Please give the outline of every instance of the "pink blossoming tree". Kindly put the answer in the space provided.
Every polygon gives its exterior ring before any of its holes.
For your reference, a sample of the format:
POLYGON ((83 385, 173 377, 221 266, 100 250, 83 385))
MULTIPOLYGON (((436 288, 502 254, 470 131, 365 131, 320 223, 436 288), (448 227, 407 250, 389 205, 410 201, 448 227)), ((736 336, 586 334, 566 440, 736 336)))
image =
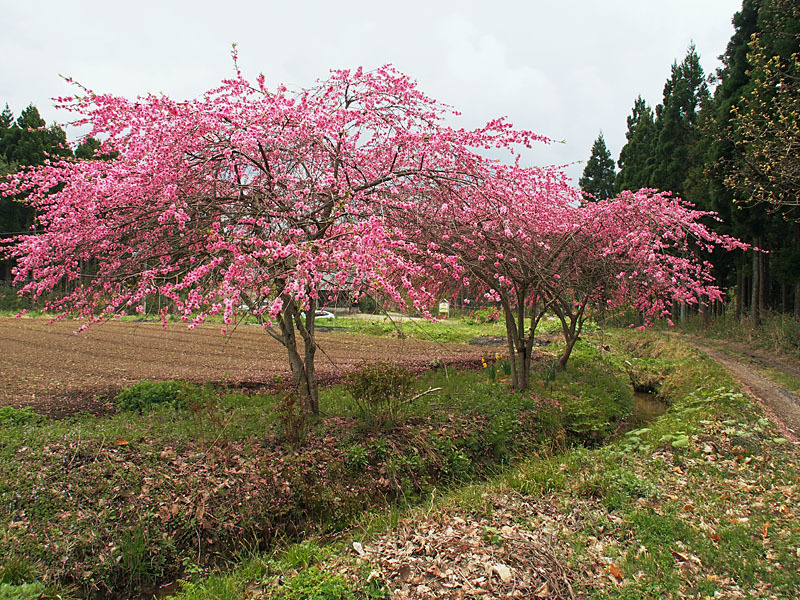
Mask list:
POLYGON ((448 127, 442 121, 453 112, 422 94, 408 78, 386 66, 374 72, 336 71, 308 90, 267 89, 262 75, 254 86, 239 74, 197 99, 180 102, 158 95, 131 100, 84 90, 80 97, 59 99, 62 106, 79 114, 77 123, 90 125, 90 134, 104 141, 100 152, 116 157, 106 161, 53 161, 12 175, 0 188, 8 196, 23 194, 38 214, 35 232, 14 239, 3 253, 16 261, 15 281, 36 299, 69 281, 70 291, 49 305, 60 314, 77 313, 90 323, 131 312, 142 312, 147 298, 157 292, 171 301, 191 328, 211 315, 222 315, 226 324, 234 323, 244 308, 258 318, 266 332, 285 346, 299 397, 311 413, 319 411, 314 359, 317 348, 314 316, 322 291, 344 290, 355 297, 365 290, 378 290, 400 305, 424 310, 434 297, 426 285, 419 285, 424 266, 408 260, 404 237, 385 227, 384 210, 413 210, 416 199, 434 195, 437 188, 475 185, 474 173, 483 167, 482 149, 531 144, 538 136, 516 130, 500 119, 472 132, 448 127))
POLYGON ((560 320, 566 345, 557 364, 564 370, 586 319, 597 311, 631 305, 650 321, 667 316, 672 300, 693 304, 721 299, 721 291, 713 285, 709 266, 698 254, 718 246, 729 250, 747 246, 733 238, 717 235, 702 224, 701 219, 711 213, 697 211, 679 199, 651 190, 627 192, 612 200, 581 205, 579 195, 558 169, 523 169, 490 165, 491 176, 487 174, 479 186, 455 186, 439 189, 418 206, 413 223, 406 217, 403 227, 414 231, 407 238, 417 240, 416 257, 430 273, 440 273, 438 280, 468 287, 485 298, 501 303, 505 316, 513 387, 527 389, 535 331, 543 315, 549 310, 560 320))

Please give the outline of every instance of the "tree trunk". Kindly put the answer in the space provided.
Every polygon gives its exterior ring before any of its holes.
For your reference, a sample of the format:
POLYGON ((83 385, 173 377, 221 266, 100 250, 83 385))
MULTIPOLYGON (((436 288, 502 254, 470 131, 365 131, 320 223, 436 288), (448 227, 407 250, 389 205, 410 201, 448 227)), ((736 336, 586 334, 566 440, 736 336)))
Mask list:
POLYGON ((800 319, 800 281, 795 282, 794 308, 794 314, 795 318, 800 319))
POLYGON ((741 320, 743 312, 743 302, 745 291, 745 280, 744 271, 741 265, 737 263, 737 276, 736 309, 735 316, 737 321, 741 320))
POLYGON ((285 299, 284 310, 280 318, 281 336, 280 342, 286 347, 297 394, 299 399, 307 411, 312 414, 319 414, 318 385, 316 379, 314 364, 316 345, 313 334, 314 322, 314 306, 309 307, 309 315, 306 320, 307 328, 303 326, 299 312, 292 299, 285 299), (299 327, 304 340, 304 354, 302 358, 298 350, 295 324, 299 327))
POLYGON ((763 252, 759 252, 759 262, 758 260, 759 268, 759 309, 761 314, 770 307, 767 301, 769 286, 769 273, 767 267, 767 258, 763 252))
POLYGON ((784 314, 787 312, 788 288, 785 282, 781 282, 780 287, 781 291, 780 296, 781 294, 781 313, 784 314))
POLYGON ((564 371, 562 370, 566 370, 569 359, 573 348, 577 340, 577 335, 568 340, 566 344, 565 350, 559 358, 558 363, 558 369, 564 371))
MULTIPOLYGON (((750 308, 753 325, 756 327, 760 326, 760 307, 759 303, 760 297, 759 289, 760 285, 759 251, 753 249, 752 266, 752 275, 750 308)), ((759 242, 756 239, 756 244, 759 242)))

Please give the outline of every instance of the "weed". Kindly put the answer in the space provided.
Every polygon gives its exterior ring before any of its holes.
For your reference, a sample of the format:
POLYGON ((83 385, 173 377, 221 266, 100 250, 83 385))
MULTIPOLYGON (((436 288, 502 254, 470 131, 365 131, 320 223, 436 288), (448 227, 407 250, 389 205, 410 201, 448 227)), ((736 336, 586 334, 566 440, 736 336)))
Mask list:
POLYGON ((317 565, 331 554, 330 548, 322 547, 310 541, 306 541, 298 544, 293 544, 286 549, 281 556, 281 563, 290 569, 301 570, 317 565))
POLYGON ((170 407, 174 409, 182 409, 201 406, 213 399, 213 394, 210 389, 202 387, 181 381, 162 381, 158 382, 146 380, 137 383, 124 390, 114 398, 114 403, 118 410, 135 412, 142 414, 160 406, 170 407))
POLYGON ((298 448, 305 440, 311 425, 311 420, 310 416, 300 400, 298 394, 294 391, 290 391, 281 395, 277 406, 276 415, 281 428, 281 432, 285 441, 293 448, 298 448))
POLYGON ((370 425, 380 428, 388 424, 394 424, 400 420, 407 405, 411 399, 411 393, 416 384, 416 378, 412 371, 405 367, 388 363, 374 363, 347 374, 345 378, 344 388, 353 398, 362 415, 370 425))
POLYGON ((344 577, 327 574, 315 566, 304 569, 294 576, 286 580, 283 587, 283 596, 288 599, 295 600, 355 600, 355 595, 344 577))
POLYGON ((358 472, 363 471, 369 463, 369 458, 367 450, 361 444, 354 444, 345 449, 345 463, 349 469, 358 472))
POLYGON ((0 426, 11 426, 34 425, 41 423, 44 419, 43 416, 33 411, 30 407, 26 407, 19 409, 9 406, 2 406, 0 409, 0 426))

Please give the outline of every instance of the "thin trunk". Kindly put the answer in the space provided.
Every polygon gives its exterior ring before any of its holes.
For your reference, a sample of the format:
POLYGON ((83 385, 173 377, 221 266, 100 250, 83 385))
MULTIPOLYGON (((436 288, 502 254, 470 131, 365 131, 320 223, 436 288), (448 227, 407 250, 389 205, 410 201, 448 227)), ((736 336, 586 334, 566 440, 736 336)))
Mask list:
POLYGON ((518 333, 512 308, 508 299, 503 299, 502 303, 506 319, 507 338, 509 353, 509 363, 511 367, 511 374, 512 386, 516 389, 526 389, 522 385, 525 380, 522 379, 524 370, 520 368, 519 357, 517 352, 517 348, 519 344, 518 333))
POLYGON ((785 282, 781 282, 780 287, 781 291, 780 296, 781 294, 781 314, 785 314, 787 309, 788 293, 788 287, 785 282))
POLYGON ((286 348, 298 398, 309 413, 319 414, 318 387, 315 374, 314 363, 314 358, 316 347, 313 336, 313 308, 308 311, 310 315, 307 319, 308 329, 300 322, 301 317, 293 300, 286 299, 284 305, 285 307, 280 319, 281 337, 280 341, 286 348), (304 354, 302 358, 298 350, 295 326, 299 327, 304 339, 304 354))
MULTIPOLYGON (((759 251, 754 250, 752 260, 752 275, 750 307, 753 324, 756 327, 760 326, 760 303, 759 305, 760 295, 759 290, 760 284, 759 251)), ((758 238, 756 241, 756 245, 758 245, 758 238)))
POLYGON ((705 296, 704 299, 706 303, 705 306, 700 307, 700 310, 702 310, 702 325, 703 329, 707 329, 710 327, 711 319, 711 315, 713 308, 713 304, 711 304, 708 296, 705 296))
POLYGON ((737 321, 741 320, 743 312, 743 299, 745 292, 745 280, 744 271, 741 265, 737 263, 737 276, 736 307, 735 316, 737 321))
POLYGON ((769 287, 769 273, 767 267, 767 257, 763 252, 759 252, 759 308, 761 313, 762 313, 769 308, 767 300, 767 294, 769 287))
POLYGON ((800 280, 795 283, 794 306, 794 317, 800 319, 800 280))

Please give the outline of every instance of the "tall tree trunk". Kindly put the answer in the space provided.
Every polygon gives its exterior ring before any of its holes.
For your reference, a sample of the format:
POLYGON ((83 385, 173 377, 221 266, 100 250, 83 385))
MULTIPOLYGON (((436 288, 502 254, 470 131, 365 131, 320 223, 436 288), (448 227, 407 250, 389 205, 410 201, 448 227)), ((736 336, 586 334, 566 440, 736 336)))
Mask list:
POLYGON ((781 301, 781 314, 785 314, 787 311, 788 291, 788 287, 785 282, 781 282, 780 287, 781 293, 780 291, 781 301))
POLYGON ((741 320, 743 312, 743 305, 745 292, 745 278, 744 271, 741 264, 737 264, 737 282, 736 303, 735 316, 737 321, 741 320))
POLYGON ((314 359, 317 346, 314 339, 314 315, 315 307, 313 303, 309 310, 305 325, 302 323, 300 314, 292 299, 286 298, 284 302, 284 310, 280 317, 281 338, 280 340, 287 350, 291 371, 294 379, 296 392, 301 403, 309 413, 319 414, 318 386, 314 366, 314 359), (303 338, 304 346, 303 357, 299 353, 295 326, 299 329, 303 338))
MULTIPOLYGON (((759 289, 760 285, 760 268, 759 251, 753 249, 752 266, 752 275, 750 308, 753 325, 756 327, 760 326, 761 321, 760 316, 760 307, 759 303, 760 297, 759 289)), ((756 245, 758 245, 758 238, 756 241, 756 245)))
MULTIPOLYGON (((760 312, 763 316, 764 311, 769 309, 768 299, 769 283, 769 272, 767 266, 767 257, 763 252, 759 252, 759 306, 760 312)), ((759 237, 759 246, 762 240, 759 237)))
POLYGON ((800 279, 795 283, 794 306, 794 317, 800 320, 800 279))

